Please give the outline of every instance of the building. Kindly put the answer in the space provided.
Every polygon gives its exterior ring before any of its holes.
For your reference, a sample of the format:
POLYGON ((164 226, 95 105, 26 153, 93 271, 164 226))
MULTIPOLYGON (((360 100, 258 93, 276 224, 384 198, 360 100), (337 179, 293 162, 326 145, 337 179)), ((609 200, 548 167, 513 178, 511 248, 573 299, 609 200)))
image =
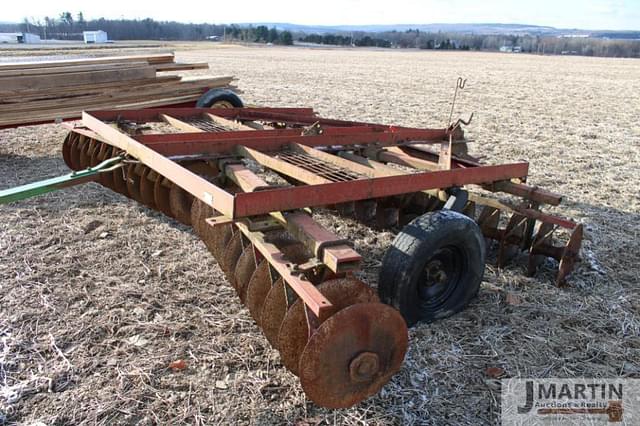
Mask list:
POLYGON ((504 45, 499 48, 500 53, 501 52, 506 53, 522 53, 522 47, 520 46, 512 46, 504 45))
POLYGON ((20 33, 0 33, 0 43, 20 43, 21 41, 22 34, 20 33))
POLYGON ((41 40, 39 36, 34 34, 28 33, 0 33, 0 43, 39 43, 41 40))
POLYGON ((106 32, 101 30, 95 31, 83 31, 83 36, 85 44, 100 43, 108 43, 108 36, 106 32))

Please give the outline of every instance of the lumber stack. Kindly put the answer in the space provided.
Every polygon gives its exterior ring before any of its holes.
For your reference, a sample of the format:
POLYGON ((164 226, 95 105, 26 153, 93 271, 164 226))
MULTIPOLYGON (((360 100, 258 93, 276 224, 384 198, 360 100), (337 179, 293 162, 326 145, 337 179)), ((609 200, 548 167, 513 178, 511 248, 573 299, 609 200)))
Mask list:
POLYGON ((0 64, 0 127, 9 127, 24 124, 45 122, 80 117, 82 110, 128 108, 144 108, 170 105, 196 101, 206 89, 228 87, 234 77, 211 77, 183 78, 177 75, 162 74, 171 71, 184 71, 209 68, 207 63, 176 63, 173 54, 154 54, 141 56, 123 56, 0 64))

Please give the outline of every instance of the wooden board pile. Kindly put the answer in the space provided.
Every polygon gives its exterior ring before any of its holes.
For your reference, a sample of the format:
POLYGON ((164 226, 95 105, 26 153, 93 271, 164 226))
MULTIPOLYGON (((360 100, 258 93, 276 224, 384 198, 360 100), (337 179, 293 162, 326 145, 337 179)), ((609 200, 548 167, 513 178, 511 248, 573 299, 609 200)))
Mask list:
POLYGON ((175 63, 173 54, 154 54, 142 56, 125 56, 15 63, 0 63, 0 127, 9 127, 21 124, 45 122, 80 117, 82 110, 124 108, 143 108, 172 105, 187 102, 196 102, 206 89, 229 87, 233 77, 199 77, 183 78, 177 75, 157 75, 164 72, 208 69, 208 63, 175 63))

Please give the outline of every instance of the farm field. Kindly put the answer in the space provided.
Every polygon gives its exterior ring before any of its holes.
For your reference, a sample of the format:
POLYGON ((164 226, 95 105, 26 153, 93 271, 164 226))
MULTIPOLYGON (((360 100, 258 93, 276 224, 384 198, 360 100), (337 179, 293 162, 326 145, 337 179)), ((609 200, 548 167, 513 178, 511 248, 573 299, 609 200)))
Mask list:
MULTIPOLYGON (((550 260, 535 277, 526 277, 526 255, 502 271, 489 262, 478 298, 464 312, 436 323, 412 327, 404 367, 379 394, 351 409, 323 410, 306 400, 297 378, 286 370, 225 279, 211 255, 190 229, 94 183, 0 207, 0 422, 62 424, 400 424, 493 424, 500 421, 500 377, 640 377, 640 173, 640 60, 450 52, 225 46, 193 43, 175 45, 178 62, 209 62, 211 69, 188 74, 235 75, 247 104, 271 106, 310 106, 326 117, 412 126, 441 127, 447 122, 454 85, 459 75, 469 80, 458 98, 456 114, 476 116, 466 131, 472 153, 491 163, 530 160, 530 183, 566 195, 564 203, 551 211, 585 224, 582 258, 565 289, 553 286, 557 265, 550 260), (188 368, 175 372, 167 366, 174 360, 185 359, 188 368)), ((0 131, 0 189, 69 172, 60 153, 65 130, 55 124, 0 131)), ((322 211, 313 216, 334 232, 352 240, 365 261, 360 277, 375 288, 382 257, 394 233, 373 231, 350 219, 336 219, 322 211)))

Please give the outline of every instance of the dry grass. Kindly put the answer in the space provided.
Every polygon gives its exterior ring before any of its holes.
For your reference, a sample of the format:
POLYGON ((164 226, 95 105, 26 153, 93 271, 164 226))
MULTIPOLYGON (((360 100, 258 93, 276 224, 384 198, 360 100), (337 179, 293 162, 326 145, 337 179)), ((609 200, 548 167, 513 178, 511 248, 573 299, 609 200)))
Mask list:
MULTIPOLYGON (((463 313, 435 324, 414 327, 404 367, 379 395, 349 410, 324 411, 306 400, 297 379, 281 366, 277 352, 271 349, 200 242, 186 228, 94 184, 0 208, 0 422, 63 424, 266 424, 298 422, 302 424, 465 424, 496 423, 499 415, 499 382, 485 373, 487 367, 502 367, 505 377, 640 376, 639 198, 640 126, 637 121, 640 61, 488 54, 350 50, 312 50, 277 48, 212 48, 206 51, 197 45, 177 53, 182 61, 209 61, 213 74, 238 75, 246 102, 276 106, 312 106, 325 116, 411 125, 436 125, 446 121, 453 83, 459 74, 470 80, 459 101, 460 112, 477 112, 467 135, 475 141, 471 149, 494 162, 521 159, 532 161, 531 182, 567 195, 567 202, 556 211, 586 224, 583 258, 567 290, 553 288, 554 265, 550 262, 536 278, 525 278, 521 262, 501 272, 489 265, 478 299, 463 313), (179 372, 170 371, 168 363, 183 358, 189 368, 179 372), (506 304, 506 294, 520 295, 521 304, 506 304)), ((64 132, 54 125, 0 131, 0 188, 66 172, 59 150, 64 132)), ((327 226, 355 240, 357 250, 367 259, 364 277, 374 286, 381 256, 393 237, 390 233, 376 234, 350 220, 334 221, 319 217, 327 226)))

